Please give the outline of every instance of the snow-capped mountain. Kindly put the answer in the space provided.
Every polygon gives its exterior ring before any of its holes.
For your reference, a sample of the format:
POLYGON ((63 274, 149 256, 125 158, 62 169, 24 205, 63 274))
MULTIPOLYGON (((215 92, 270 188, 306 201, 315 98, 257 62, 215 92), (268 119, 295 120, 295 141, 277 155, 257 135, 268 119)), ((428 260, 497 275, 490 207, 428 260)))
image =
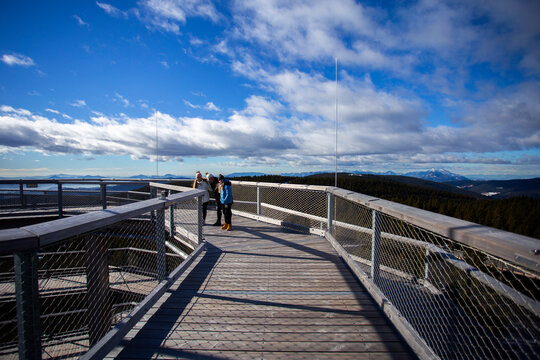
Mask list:
POLYGON ((444 169, 435 169, 433 168, 429 170, 421 172, 410 172, 405 174, 405 176, 408 176, 436 182, 444 182, 453 181, 470 180, 463 176, 456 174, 444 169))

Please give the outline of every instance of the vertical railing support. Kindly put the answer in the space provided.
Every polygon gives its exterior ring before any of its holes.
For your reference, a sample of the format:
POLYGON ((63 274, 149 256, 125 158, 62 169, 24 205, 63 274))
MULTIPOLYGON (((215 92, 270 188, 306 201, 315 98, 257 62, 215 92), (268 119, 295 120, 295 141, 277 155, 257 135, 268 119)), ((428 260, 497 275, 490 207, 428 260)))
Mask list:
POLYGON ((327 211, 327 231, 331 234, 335 235, 332 230, 333 230, 334 214, 334 200, 335 202, 334 194, 333 194, 329 192, 327 194, 328 199, 327 204, 328 202, 327 211))
POLYGON ((203 206, 202 195, 197 197, 197 221, 198 225, 197 232, 197 240, 198 244, 201 244, 203 240, 203 206))
MULTIPOLYGON (((166 268, 166 252, 165 243, 166 239, 165 232, 165 207, 156 210, 156 238, 155 238, 157 258, 157 277, 159 283, 167 277, 166 268)), ((166 191, 162 191, 160 199, 165 201, 166 197, 166 191)))
POLYGON ((257 215, 261 215, 262 211, 261 210, 261 191, 260 186, 257 186, 257 215))
POLYGON ((426 246, 425 251, 425 261, 424 278, 427 282, 428 281, 429 273, 430 252, 428 246, 426 246))
POLYGON ((62 183, 58 183, 57 200, 58 198, 58 210, 59 218, 62 218, 63 216, 63 204, 62 187, 62 183))
POLYGON ((103 210, 107 209, 107 193, 106 189, 107 185, 103 183, 100 184, 101 196, 102 208, 103 210))
POLYGON ((21 182, 19 185, 19 193, 21 206, 22 208, 26 208, 26 204, 24 194, 24 184, 21 182))
MULTIPOLYGON (((171 239, 174 238, 175 230, 174 210, 175 206, 174 203, 173 205, 172 203, 170 207, 169 205, 169 214, 170 232, 170 237, 171 239)), ((169 191, 169 196, 171 195, 171 191, 169 191)))
POLYGON ((85 241, 86 252, 85 257, 85 269, 87 280, 87 299, 89 335, 90 346, 95 345, 110 329, 112 316, 111 318, 112 311, 109 293, 109 268, 108 257, 109 241, 106 237, 100 238, 97 242, 94 237, 88 236, 85 241))
POLYGON ((16 298, 17 322, 19 359, 41 359, 41 343, 40 322, 39 299, 38 276, 38 262, 36 249, 31 251, 16 253, 14 255, 16 298))
POLYGON ((371 261, 371 276, 375 284, 379 284, 380 276, 380 256, 381 238, 380 219, 380 215, 376 210, 372 210, 372 238, 371 261))

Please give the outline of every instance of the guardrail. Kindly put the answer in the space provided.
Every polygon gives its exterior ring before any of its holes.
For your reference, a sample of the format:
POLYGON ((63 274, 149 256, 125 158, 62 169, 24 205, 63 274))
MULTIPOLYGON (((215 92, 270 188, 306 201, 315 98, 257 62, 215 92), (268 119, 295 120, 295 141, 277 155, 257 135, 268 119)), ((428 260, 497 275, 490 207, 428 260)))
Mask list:
MULTIPOLYGON (((234 213, 326 237, 340 254, 418 355, 422 358, 459 359, 539 358, 540 329, 540 240, 498 230, 333 187, 245 182, 233 181, 234 213)), ((52 357, 80 356, 95 344, 85 358, 96 358, 107 348, 99 347, 112 337, 119 338, 123 333, 186 267, 195 252, 201 251, 202 228, 200 192, 191 188, 150 183, 152 196, 159 190, 170 191, 169 199, 145 201, 29 227, 1 231, 2 253, 14 253, 0 258, 0 304, 3 316, 0 320, 0 355, 14 355, 17 347, 22 358, 39 358, 42 351, 52 357), (105 298, 111 299, 106 307, 92 306, 105 298), (39 292, 39 313, 35 300, 39 292), (163 253, 167 261, 163 272, 163 253), (88 304, 87 309, 73 304, 88 304), (13 342, 18 336, 19 346, 13 342)))
POLYGON ((324 236, 331 242, 418 355, 423 358, 460 359, 538 358, 540 354, 540 257, 540 240, 526 237, 333 187, 233 181, 234 213, 324 236))
POLYGON ((190 260, 190 253, 200 251, 202 242, 202 191, 191 189, 183 193, 157 198, 20 228, 0 231, 0 358, 38 359, 42 357, 61 358, 80 357, 105 336, 121 336, 126 323, 133 323, 140 311, 151 304, 168 287, 190 260))

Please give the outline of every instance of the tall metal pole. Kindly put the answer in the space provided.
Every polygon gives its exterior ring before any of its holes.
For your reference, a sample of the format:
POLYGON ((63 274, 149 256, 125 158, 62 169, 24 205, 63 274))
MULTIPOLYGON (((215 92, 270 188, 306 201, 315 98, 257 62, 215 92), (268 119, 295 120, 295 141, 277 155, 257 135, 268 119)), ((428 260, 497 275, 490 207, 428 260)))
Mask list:
POLYGON ((160 176, 159 175, 158 168, 159 157, 158 144, 158 126, 157 117, 157 113, 154 109, 154 113, 156 128, 156 177, 160 176))
POLYGON ((338 161, 338 70, 337 68, 338 64, 338 60, 336 56, 335 61, 335 187, 339 186, 338 185, 338 177, 337 173, 338 161))

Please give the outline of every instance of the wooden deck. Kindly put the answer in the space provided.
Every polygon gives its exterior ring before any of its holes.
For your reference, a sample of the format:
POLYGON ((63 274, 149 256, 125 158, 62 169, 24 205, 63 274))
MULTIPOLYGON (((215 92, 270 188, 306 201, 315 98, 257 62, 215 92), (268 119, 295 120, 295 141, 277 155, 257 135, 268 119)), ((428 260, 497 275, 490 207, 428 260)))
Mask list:
MULTIPOLYGON (((195 260, 186 272, 109 354, 107 358, 128 359, 315 359, 409 359, 415 356, 327 240, 319 236, 302 234, 234 215, 233 231, 227 232, 209 225, 204 227, 207 248, 195 260)), ((213 223, 213 212, 209 212, 208 223, 213 223)))

